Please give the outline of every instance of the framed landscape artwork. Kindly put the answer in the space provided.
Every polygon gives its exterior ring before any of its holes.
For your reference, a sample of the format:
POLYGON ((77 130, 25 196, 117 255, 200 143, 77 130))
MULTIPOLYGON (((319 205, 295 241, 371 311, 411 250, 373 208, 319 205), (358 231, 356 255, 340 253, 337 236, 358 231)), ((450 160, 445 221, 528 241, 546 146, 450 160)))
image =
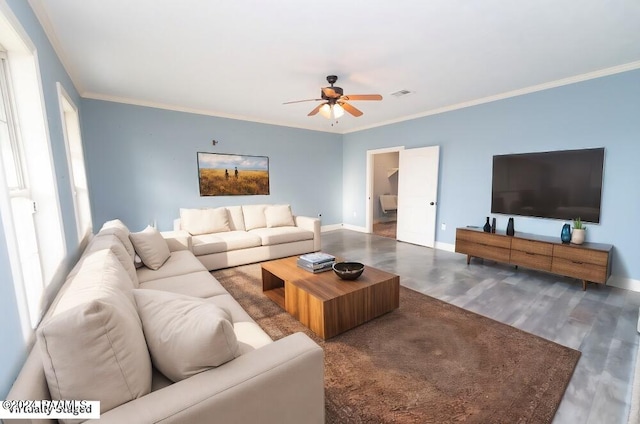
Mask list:
POLYGON ((200 196, 259 195, 269 195, 269 159, 265 156, 255 156, 198 152, 197 155, 200 196))

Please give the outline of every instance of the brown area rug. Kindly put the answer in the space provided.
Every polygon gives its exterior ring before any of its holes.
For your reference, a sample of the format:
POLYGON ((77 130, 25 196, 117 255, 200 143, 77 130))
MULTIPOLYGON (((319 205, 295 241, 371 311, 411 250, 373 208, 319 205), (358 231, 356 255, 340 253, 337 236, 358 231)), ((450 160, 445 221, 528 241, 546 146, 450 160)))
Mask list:
POLYGON ((550 423, 554 415, 580 356, 579 352, 403 287, 400 291, 400 308, 394 311, 326 341, 322 340, 263 295, 261 289, 261 270, 259 265, 250 265, 212 273, 274 340, 302 330, 323 347, 325 354, 326 423, 333 423, 550 423))

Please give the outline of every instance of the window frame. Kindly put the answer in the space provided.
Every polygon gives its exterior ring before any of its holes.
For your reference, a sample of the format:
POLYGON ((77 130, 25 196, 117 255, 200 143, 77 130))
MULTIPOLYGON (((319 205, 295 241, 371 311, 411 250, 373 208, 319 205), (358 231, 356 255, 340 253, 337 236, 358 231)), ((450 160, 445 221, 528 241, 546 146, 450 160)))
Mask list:
POLYGON ((88 184, 85 159, 80 124, 79 110, 61 83, 57 82, 56 84, 63 136, 64 140, 68 171, 69 175, 69 182, 72 196, 77 234, 79 246, 83 245, 92 232, 92 221, 91 204, 88 189, 88 184), (75 120, 74 124, 75 128, 70 128, 68 121, 69 117, 68 114, 74 114, 71 118, 75 120), (77 140, 73 140, 70 131, 78 131, 73 137, 77 137, 77 140), (78 180, 85 187, 79 187, 78 180), (77 175, 79 170, 82 175, 77 175), (80 159, 81 163, 75 162, 80 159), (86 209, 83 214, 83 207, 86 209), (73 147, 72 143, 77 143, 73 147), (76 156, 73 154, 75 149, 76 156))
POLYGON ((25 343, 33 343, 34 331, 62 283, 72 260, 67 255, 67 243, 57 183, 57 177, 49 130, 37 50, 18 20, 7 6, 4 0, 0 0, 0 49, 6 52, 6 85, 11 92, 13 110, 12 119, 20 150, 24 189, 9 190, 4 171, 0 172, 0 223, 4 231, 20 324, 25 343), (25 250, 21 244, 23 223, 31 220, 35 232, 29 235, 36 243, 36 251, 27 251, 28 255, 36 255, 39 263, 38 270, 23 265, 34 263, 35 256, 30 256, 24 263, 25 250), (29 216, 30 220, 15 215, 13 210, 16 205, 11 199, 28 198, 19 213, 29 216), (36 274, 41 274, 42 279, 29 279, 36 274))

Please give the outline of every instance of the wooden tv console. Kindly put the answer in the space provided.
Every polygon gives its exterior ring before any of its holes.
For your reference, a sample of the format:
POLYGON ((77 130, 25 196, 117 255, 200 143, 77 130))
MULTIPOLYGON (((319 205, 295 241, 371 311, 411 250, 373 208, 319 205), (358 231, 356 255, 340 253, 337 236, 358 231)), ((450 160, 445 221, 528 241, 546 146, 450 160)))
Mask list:
POLYGON ((467 265, 472 257, 487 259, 560 275, 580 279, 585 291, 587 282, 605 284, 611 273, 611 265, 612 245, 586 242, 580 245, 572 244, 564 244, 558 238, 516 232, 514 236, 507 236, 505 232, 487 233, 480 228, 467 227, 456 229, 455 252, 467 254, 467 265))

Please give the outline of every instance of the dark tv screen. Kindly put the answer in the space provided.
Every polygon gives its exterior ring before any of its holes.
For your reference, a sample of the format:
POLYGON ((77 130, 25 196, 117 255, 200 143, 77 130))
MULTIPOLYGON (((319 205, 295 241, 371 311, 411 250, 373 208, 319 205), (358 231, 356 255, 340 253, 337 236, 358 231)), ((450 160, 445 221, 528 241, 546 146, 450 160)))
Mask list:
POLYGON ((587 149, 502 155, 493 156, 492 198, 491 213, 562 219, 569 220, 579 217, 585 222, 600 223, 601 198, 604 160, 604 148, 587 149))

